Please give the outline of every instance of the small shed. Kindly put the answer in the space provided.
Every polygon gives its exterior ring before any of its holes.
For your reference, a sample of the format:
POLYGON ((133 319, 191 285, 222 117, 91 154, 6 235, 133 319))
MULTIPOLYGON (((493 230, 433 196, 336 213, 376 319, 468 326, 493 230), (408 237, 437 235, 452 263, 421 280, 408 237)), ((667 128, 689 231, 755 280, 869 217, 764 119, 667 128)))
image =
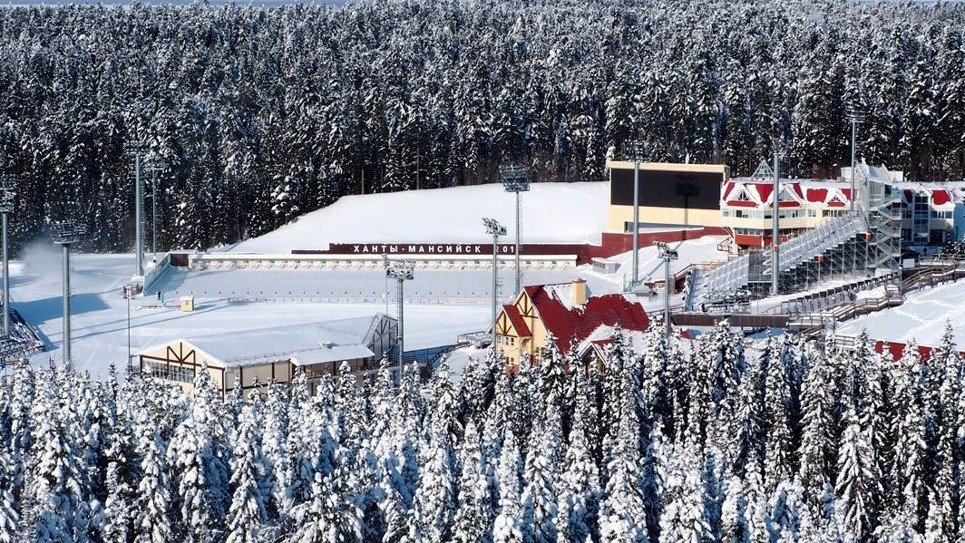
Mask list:
POLYGON ((193 312, 195 307, 195 301, 193 296, 181 296, 180 299, 180 310, 183 312, 193 312))

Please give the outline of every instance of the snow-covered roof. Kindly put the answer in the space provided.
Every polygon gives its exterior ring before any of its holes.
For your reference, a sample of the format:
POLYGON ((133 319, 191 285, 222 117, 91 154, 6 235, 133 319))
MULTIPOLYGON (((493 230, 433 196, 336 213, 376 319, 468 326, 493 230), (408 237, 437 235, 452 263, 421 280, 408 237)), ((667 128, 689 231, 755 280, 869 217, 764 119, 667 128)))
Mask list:
MULTIPOLYGON (((376 321, 385 318, 381 313, 370 317, 359 317, 322 322, 257 329, 246 331, 179 338, 204 352, 210 359, 217 360, 227 366, 244 366, 272 361, 289 360, 299 366, 368 357, 375 355, 367 346, 370 341, 370 333, 376 321)), ((147 347, 145 351, 165 346, 161 344, 147 347)))

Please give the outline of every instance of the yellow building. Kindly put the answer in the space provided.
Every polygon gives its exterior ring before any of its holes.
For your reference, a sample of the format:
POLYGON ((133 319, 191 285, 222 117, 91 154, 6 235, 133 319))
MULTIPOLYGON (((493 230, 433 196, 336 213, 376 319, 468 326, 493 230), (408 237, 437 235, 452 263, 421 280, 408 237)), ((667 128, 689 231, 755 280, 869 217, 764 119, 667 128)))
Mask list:
MULTIPOLYGON (((720 203, 720 188, 728 180, 728 166, 715 164, 686 164, 641 162, 639 176, 639 222, 652 225, 699 226, 721 226, 720 203)), ((607 215, 607 228, 610 233, 623 233, 632 231, 633 213, 634 161, 608 161, 610 175, 610 199, 607 215)))
POLYGON ((518 365, 525 354, 538 362, 551 337, 561 353, 567 353, 573 346, 579 357, 584 358, 592 353, 599 355, 599 347, 608 341, 615 326, 630 332, 641 332, 647 329, 650 320, 640 303, 631 301, 619 294, 590 297, 585 280, 579 279, 569 283, 527 286, 517 296, 513 304, 504 305, 496 318, 496 346, 512 365, 518 365))
POLYGON ((397 321, 382 314, 371 317, 350 318, 303 325, 276 327, 174 340, 145 348, 139 354, 139 365, 141 373, 177 384, 186 392, 192 392, 196 372, 205 366, 219 390, 224 394, 234 391, 237 382, 246 391, 265 385, 272 380, 282 383, 290 382, 297 368, 304 369, 311 383, 325 374, 335 374, 343 362, 347 362, 353 371, 375 370, 380 360, 393 348, 397 331, 397 321))

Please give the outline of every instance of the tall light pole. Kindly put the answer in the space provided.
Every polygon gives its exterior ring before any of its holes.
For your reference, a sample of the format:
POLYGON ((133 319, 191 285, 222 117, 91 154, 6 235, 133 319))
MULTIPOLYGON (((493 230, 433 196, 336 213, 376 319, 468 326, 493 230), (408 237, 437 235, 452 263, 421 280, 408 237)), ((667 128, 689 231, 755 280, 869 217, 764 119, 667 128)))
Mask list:
POLYGON ((135 277, 143 277, 144 273, 143 260, 143 190, 141 175, 141 169, 142 157, 148 145, 142 141, 135 141, 128 144, 128 151, 135 156, 135 266, 135 277))
POLYGON ((771 248, 772 252, 771 287, 771 295, 775 296, 779 294, 779 272, 780 224, 779 220, 780 202, 780 191, 779 160, 781 153, 781 141, 776 138, 773 142, 773 194, 772 217, 772 241, 771 248))
POLYGON ((520 253, 521 219, 520 193, 531 190, 527 171, 523 166, 515 164, 508 164, 500 167, 500 172, 501 178, 504 188, 507 192, 514 192, 516 200, 516 228, 515 251, 515 294, 519 293, 521 289, 521 257, 520 253))
POLYGON ((2 278, 3 282, 2 299, 3 323, 3 337, 9 337, 11 329, 10 323, 9 273, 8 244, 8 215, 15 210, 16 185, 19 178, 12 174, 4 174, 0 180, 0 214, 2 214, 2 278))
POLYGON ((672 286, 671 282, 670 263, 675 260, 677 260, 679 256, 677 251, 669 248, 668 243, 658 241, 654 243, 658 247, 659 253, 659 257, 663 260, 665 268, 664 318, 666 331, 669 338, 671 331, 670 306, 670 293, 672 286))
POLYGON ((863 121, 864 115, 858 110, 853 110, 849 115, 849 120, 851 124, 851 166, 850 177, 851 187, 850 210, 855 211, 856 191, 856 178, 855 174, 856 160, 856 143, 857 125, 863 121))
POLYGON ((403 296, 404 290, 404 281, 414 279, 414 271, 415 263, 411 260, 389 260, 387 256, 383 254, 383 261, 386 272, 386 277, 397 280, 398 328, 397 336, 398 352, 399 375, 400 381, 404 368, 404 311, 404 300, 403 296))
POLYGON ((633 197, 632 244, 632 275, 631 288, 635 288, 639 283, 639 183, 640 163, 642 159, 643 151, 643 147, 640 141, 635 140, 630 142, 629 147, 629 151, 634 162, 633 197))
POLYGON ((163 160, 157 159, 150 163, 149 168, 152 173, 152 258, 152 262, 156 263, 157 259, 157 172, 164 171, 166 168, 166 164, 163 160))
POLYGON ((497 332, 496 323, 498 300, 498 238, 507 234, 507 229, 494 219, 488 218, 483 218, 483 222, 486 228, 487 234, 493 236, 493 271, 492 294, 492 345, 495 350, 497 332))
POLYGON ((78 243, 86 232, 86 227, 70 220, 52 224, 52 234, 54 243, 61 245, 63 250, 63 360, 65 364, 71 364, 71 347, 70 304, 70 249, 71 245, 78 243))

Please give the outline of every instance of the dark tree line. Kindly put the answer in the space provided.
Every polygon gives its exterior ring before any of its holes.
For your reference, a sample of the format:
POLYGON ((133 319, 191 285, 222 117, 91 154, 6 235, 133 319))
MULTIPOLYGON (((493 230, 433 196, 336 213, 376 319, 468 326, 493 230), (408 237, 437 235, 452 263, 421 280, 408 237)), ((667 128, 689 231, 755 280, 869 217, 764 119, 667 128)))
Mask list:
POLYGON ((965 167, 965 8, 962 4, 816 1, 697 1, 643 0, 631 2, 470 2, 417 0, 364 2, 340 7, 293 5, 271 8, 193 5, 189 7, 106 6, 10 7, 0 11, 0 140, 5 170, 22 175, 16 227, 20 244, 40 235, 48 219, 75 216, 88 223, 90 249, 130 249, 133 227, 132 158, 123 151, 128 142, 141 140, 170 167, 160 174, 161 241, 165 247, 207 247, 261 234, 343 195, 491 182, 503 160, 526 161, 538 181, 601 180, 607 155, 618 154, 628 139, 642 139, 649 159, 723 161, 745 175, 770 151, 773 133, 790 140, 789 168, 797 175, 827 174, 850 156, 846 111, 855 105, 867 113, 859 136, 863 156, 905 170, 913 179, 960 178, 965 167))

